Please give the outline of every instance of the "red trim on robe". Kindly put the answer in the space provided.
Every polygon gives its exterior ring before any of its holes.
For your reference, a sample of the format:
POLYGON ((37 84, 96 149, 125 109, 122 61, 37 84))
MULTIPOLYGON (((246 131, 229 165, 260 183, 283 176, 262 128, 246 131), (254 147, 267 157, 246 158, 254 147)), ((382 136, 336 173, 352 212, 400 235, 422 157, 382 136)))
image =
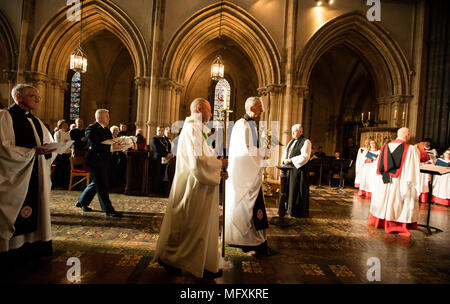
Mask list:
POLYGON ((426 203, 428 202, 428 192, 423 192, 425 193, 421 193, 419 197, 419 202, 426 203))
POLYGON ((443 205, 446 206, 450 206, 450 199, 445 199, 437 197, 433 195, 431 201, 437 204, 443 205))
POLYGON ((430 158, 428 154, 425 149, 418 148, 420 153, 420 161, 421 163, 426 162, 430 160, 430 158))
POLYGON ((418 226, 417 222, 411 223, 404 223, 392 221, 389 221, 384 219, 380 219, 374 216, 370 213, 369 215, 368 222, 369 225, 373 225, 376 228, 382 228, 384 227, 385 232, 388 233, 398 233, 398 234, 406 237, 410 237, 411 234, 410 234, 409 230, 418 230, 418 226))
POLYGON ((367 157, 364 163, 373 163, 374 161, 368 158, 367 157))
POLYGON ((360 186, 360 184, 354 184, 355 189, 356 188, 359 188, 360 186))
POLYGON ((367 196, 369 199, 371 196, 371 192, 367 192, 363 190, 359 190, 358 195, 361 196, 367 196))

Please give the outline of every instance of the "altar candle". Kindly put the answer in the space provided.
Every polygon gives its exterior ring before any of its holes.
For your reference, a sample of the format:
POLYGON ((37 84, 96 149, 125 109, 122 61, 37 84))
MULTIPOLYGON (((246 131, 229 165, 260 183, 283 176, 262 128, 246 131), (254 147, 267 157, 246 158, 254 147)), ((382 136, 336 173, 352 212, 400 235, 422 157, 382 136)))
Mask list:
POLYGON ((394 119, 397 119, 397 110, 395 110, 394 113, 394 119))
POLYGON ((370 112, 368 112, 368 119, 370 122, 370 112))
POLYGON ((363 122, 364 118, 364 113, 361 113, 361 119, 363 122))
POLYGON ((405 112, 403 110, 402 117, 403 121, 405 118, 405 112))

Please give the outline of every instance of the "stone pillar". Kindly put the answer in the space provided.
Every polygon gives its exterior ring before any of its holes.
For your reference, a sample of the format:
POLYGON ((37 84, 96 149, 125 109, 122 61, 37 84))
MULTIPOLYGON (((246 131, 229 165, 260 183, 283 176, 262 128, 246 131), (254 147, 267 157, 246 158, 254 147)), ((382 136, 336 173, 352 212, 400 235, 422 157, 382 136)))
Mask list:
POLYGON ((136 128, 142 128, 145 134, 147 134, 147 127, 146 123, 147 119, 147 115, 149 106, 148 102, 149 98, 149 88, 150 82, 149 77, 143 76, 137 76, 134 80, 135 87, 137 99, 137 107, 136 120, 135 124, 136 128))
POLYGON ((25 76, 25 81, 30 84, 36 87, 39 91, 41 98, 41 102, 34 114, 38 117, 43 121, 49 121, 50 117, 50 110, 52 105, 52 99, 51 101, 52 96, 47 89, 49 85, 50 81, 47 75, 43 73, 26 71, 24 74, 25 76))
POLYGON ((14 87, 14 83, 16 78, 17 72, 18 71, 12 70, 4 70, 3 72, 3 76, 8 82, 8 106, 12 105, 14 102, 14 101, 11 95, 12 88, 14 87))
POLYGON ((18 64, 17 77, 17 83, 23 83, 27 82, 27 71, 29 68, 28 64, 30 56, 30 52, 29 45, 32 39, 30 36, 32 35, 33 21, 33 17, 35 9, 35 0, 23 0, 22 11, 22 17, 20 29, 19 44, 18 64))
POLYGON ((146 120, 147 132, 147 138, 151 138, 156 132, 156 127, 159 109, 158 110, 159 100, 159 81, 162 58, 161 46, 163 37, 162 36, 162 32, 164 25, 164 12, 165 0, 155 0, 153 3, 153 17, 151 41, 152 41, 151 51, 150 76, 150 91, 148 105, 149 103, 146 120))
POLYGON ((292 121, 293 124, 297 123, 301 123, 303 127, 305 136, 309 138, 311 134, 311 130, 310 129, 311 125, 311 121, 312 101, 309 97, 309 88, 300 86, 294 86, 294 93, 293 111, 297 117, 297 121, 292 121))
POLYGON ((184 117, 180 117, 181 93, 182 95, 183 87, 184 86, 177 84, 174 87, 174 92, 172 95, 173 99, 173 103, 174 105, 172 109, 172 119, 171 123, 173 124, 175 122, 180 120, 184 120, 184 117))
POLYGON ((64 118, 64 113, 65 93, 67 89, 68 91, 69 86, 67 82, 63 80, 53 79, 49 84, 49 91, 48 98, 52 101, 49 105, 49 116, 47 122, 51 127, 56 126, 57 120, 64 118))

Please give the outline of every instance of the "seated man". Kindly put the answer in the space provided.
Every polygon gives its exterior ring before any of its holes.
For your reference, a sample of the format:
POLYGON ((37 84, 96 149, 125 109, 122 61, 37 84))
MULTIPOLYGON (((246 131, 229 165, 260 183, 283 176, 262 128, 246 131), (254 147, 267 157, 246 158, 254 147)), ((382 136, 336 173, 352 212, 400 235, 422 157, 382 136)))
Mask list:
POLYGON ((347 169, 341 157, 341 153, 339 151, 335 151, 333 160, 332 158, 330 162, 328 181, 329 179, 329 185, 331 188, 331 183, 333 175, 337 173, 338 175, 339 173, 339 188, 343 188, 343 182, 345 175, 347 169))

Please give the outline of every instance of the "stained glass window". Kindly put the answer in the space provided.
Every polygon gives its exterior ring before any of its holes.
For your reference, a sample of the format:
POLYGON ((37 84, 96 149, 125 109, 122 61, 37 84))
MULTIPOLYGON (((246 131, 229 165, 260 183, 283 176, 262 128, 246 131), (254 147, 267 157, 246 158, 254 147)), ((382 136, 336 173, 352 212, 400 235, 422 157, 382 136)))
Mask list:
POLYGON ((70 120, 75 120, 75 119, 80 117, 80 112, 81 90, 81 75, 78 71, 73 75, 71 83, 70 108, 70 120))
POLYGON ((217 128, 223 128, 224 118, 224 114, 221 110, 229 109, 230 105, 230 86, 228 82, 224 77, 216 84, 215 91, 214 111, 213 115, 214 125, 217 128))

